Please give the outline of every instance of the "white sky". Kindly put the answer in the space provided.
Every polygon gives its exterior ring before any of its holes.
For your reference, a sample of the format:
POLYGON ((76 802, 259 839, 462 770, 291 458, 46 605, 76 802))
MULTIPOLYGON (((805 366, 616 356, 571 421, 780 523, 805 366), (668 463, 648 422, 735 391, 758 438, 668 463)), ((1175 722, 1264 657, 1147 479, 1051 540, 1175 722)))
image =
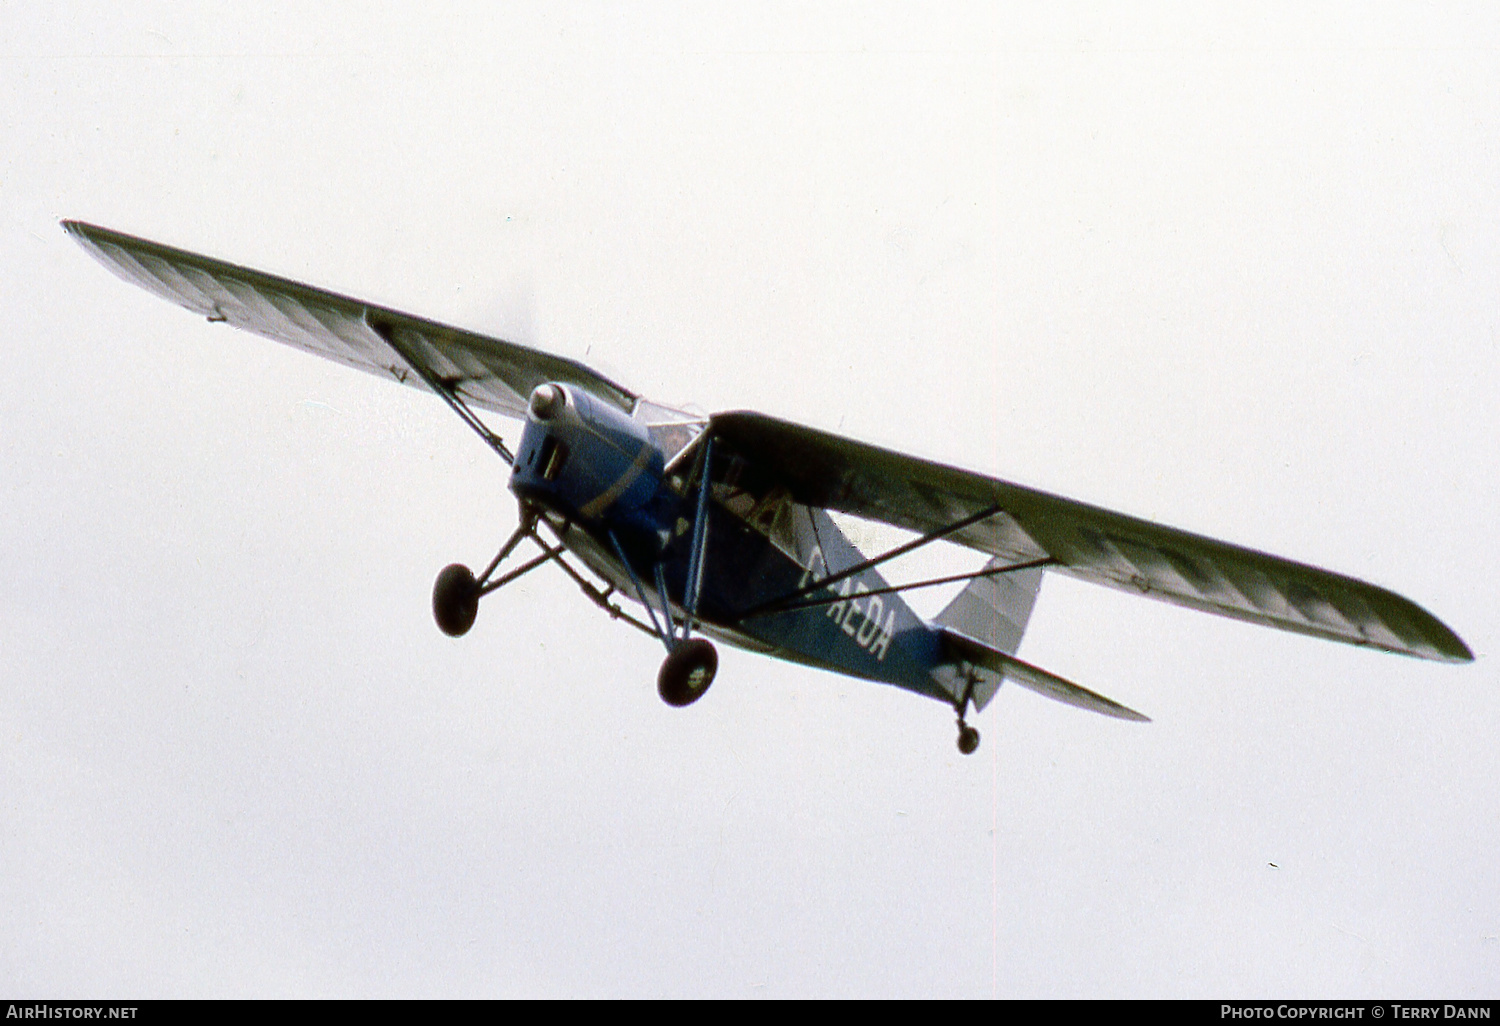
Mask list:
POLYGON ((319 6, 81 4, 0 6, 0 307, 6 324, 0 426, 0 991, 36 995, 1493 996, 1500 981, 1500 695, 1493 666, 1500 367, 1500 19, 1491 5, 1286 6, 1204 14, 1197 5, 1045 5, 1047 14, 999 16, 987 5, 506 5, 319 6), (672 711, 653 692, 660 646, 602 617, 558 574, 538 574, 486 601, 473 634, 455 643, 430 622, 430 579, 448 561, 482 565, 515 521, 502 467, 437 400, 192 317, 106 274, 56 227, 77 217, 582 358, 656 399, 770 412, 1349 573, 1405 593, 1456 628, 1479 656, 1472 667, 1440 666, 1267 631, 1050 577, 1020 655, 1154 716, 1150 726, 1110 721, 1007 688, 978 720, 985 745, 967 761, 954 751, 952 715, 936 702, 729 650, 706 700, 672 711))

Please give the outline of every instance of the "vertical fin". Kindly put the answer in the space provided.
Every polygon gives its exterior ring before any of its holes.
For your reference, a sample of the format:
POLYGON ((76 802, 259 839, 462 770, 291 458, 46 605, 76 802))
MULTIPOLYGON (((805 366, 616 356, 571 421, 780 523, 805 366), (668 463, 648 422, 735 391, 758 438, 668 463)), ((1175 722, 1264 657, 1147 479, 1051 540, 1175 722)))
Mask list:
MULTIPOLYGON (((935 617, 935 623, 979 642, 1008 656, 1016 654, 1036 600, 1043 574, 1041 566, 975 578, 935 617)), ((976 711, 983 709, 996 694, 1004 675, 992 667, 973 665, 968 672, 972 677, 971 700, 976 711)), ((958 675, 958 667, 945 667, 938 670, 940 682, 958 697, 970 682, 958 675)), ((995 557, 986 564, 985 570, 1003 566, 1005 561, 995 557)))
MULTIPOLYGON (((1008 655, 1015 655, 1036 600, 1043 574, 1041 567, 974 578, 935 618, 936 623, 953 629, 1008 655)), ((996 557, 987 562, 985 569, 1003 566, 1006 562, 996 557)))

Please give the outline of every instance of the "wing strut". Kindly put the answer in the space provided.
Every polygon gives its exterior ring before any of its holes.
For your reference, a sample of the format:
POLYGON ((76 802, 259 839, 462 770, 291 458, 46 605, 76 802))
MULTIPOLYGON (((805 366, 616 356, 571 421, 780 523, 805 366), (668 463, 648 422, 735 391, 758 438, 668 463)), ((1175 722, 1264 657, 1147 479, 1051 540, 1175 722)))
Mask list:
POLYGON ((654 568, 659 597, 662 603, 665 628, 658 622, 655 611, 618 538, 613 530, 606 530, 606 534, 635 589, 640 602, 645 607, 653 629, 666 648, 669 654, 673 651, 677 643, 668 597, 663 579, 661 563, 656 563, 654 568))
MULTIPOLYGON (((977 571, 921 581, 883 587, 861 592, 858 596, 887 594, 970 580, 1041 567, 1055 565, 1057 561, 1050 556, 1015 564, 983 568, 977 571)), ((772 608, 753 611, 742 616, 741 621, 784 612, 834 604, 846 600, 848 596, 836 593, 829 595, 792 602, 779 602, 772 608)), ((816 583, 825 587, 826 578, 816 583)))
MULTIPOLYGON (((818 590, 859 574, 871 568, 962 530, 967 527, 1001 513, 1002 507, 995 505, 932 531, 877 556, 803 586, 775 599, 769 600, 751 608, 740 615, 741 621, 801 607, 791 603, 818 590)), ((820 600, 806 604, 811 605, 823 604, 820 600)), ((1003 569, 1023 569, 1019 566, 1003 569)))
POLYGON ((652 566, 662 619, 658 622, 655 609, 649 601, 643 586, 614 531, 609 529, 606 534, 649 616, 655 632, 670 654, 688 640, 696 624, 707 540, 708 502, 710 492, 713 447, 711 437, 703 447, 701 459, 702 469, 691 541, 691 548, 682 604, 681 635, 677 634, 677 623, 672 614, 670 597, 665 578, 663 561, 657 560, 652 566))
POLYGON ((702 459, 702 469, 693 532, 684 606, 687 620, 684 634, 695 625, 700 594, 707 537, 707 508, 710 491, 713 448, 713 439, 711 435, 705 441, 702 459))
POLYGON ((570 525, 564 523, 561 527, 544 517, 540 519, 558 539, 559 545, 555 548, 556 554, 552 559, 580 588, 593 603, 610 615, 612 619, 622 619, 635 628, 654 637, 658 632, 609 601, 615 590, 612 584, 601 590, 590 582, 563 558, 562 552, 566 547, 563 539, 570 525))
POLYGON ((420 361, 414 358, 397 340, 397 331, 395 327, 367 310, 364 317, 366 325, 374 332, 400 357, 403 362, 452 408, 466 424, 509 465, 513 465, 514 457, 500 437, 496 434, 479 418, 458 393, 454 383, 438 378, 420 361))

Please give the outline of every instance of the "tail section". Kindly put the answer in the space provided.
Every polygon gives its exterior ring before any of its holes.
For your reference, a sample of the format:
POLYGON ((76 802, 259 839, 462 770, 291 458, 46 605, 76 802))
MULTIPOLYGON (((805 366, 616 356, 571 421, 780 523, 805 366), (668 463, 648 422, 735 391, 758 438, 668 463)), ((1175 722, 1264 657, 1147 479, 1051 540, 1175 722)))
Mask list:
MULTIPOLYGON (((1014 658, 1039 592, 1043 570, 1039 567, 975 578, 935 619, 942 633, 943 646, 951 662, 940 669, 942 682, 957 697, 972 678, 971 699, 976 710, 982 709, 996 693, 1002 681, 1008 680, 1062 702, 1121 719, 1147 722, 1148 717, 1049 672, 1014 658)), ((997 558, 988 562, 986 569, 1005 565, 997 558)))
MULTIPOLYGON (((975 640, 988 649, 1012 657, 1018 649, 1041 585, 1043 571, 1039 567, 974 578, 935 618, 935 623, 945 631, 975 640)), ((974 675, 971 697, 975 710, 982 710, 995 695, 1003 676, 997 670, 978 670, 974 675)), ((941 667, 937 673, 940 683, 959 700, 968 684, 955 667, 941 667)), ((990 570, 1006 565, 999 557, 990 560, 983 569, 990 570)))
POLYGON ((1121 719, 1149 723, 1149 717, 1049 672, 948 629, 942 629, 944 645, 953 660, 976 679, 973 691, 976 710, 983 707, 977 699, 982 688, 985 692, 985 701, 992 697, 1001 680, 1008 680, 1060 702, 1121 719))

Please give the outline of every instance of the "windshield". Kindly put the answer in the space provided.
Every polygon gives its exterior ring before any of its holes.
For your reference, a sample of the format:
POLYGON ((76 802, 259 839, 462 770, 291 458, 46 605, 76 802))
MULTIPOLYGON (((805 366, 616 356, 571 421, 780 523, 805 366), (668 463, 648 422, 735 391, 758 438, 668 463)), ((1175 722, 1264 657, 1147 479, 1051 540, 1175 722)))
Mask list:
POLYGON ((642 398, 637 400, 632 416, 638 422, 645 426, 653 442, 663 452, 665 461, 670 463, 673 458, 702 433, 709 419, 704 415, 670 407, 642 398))

